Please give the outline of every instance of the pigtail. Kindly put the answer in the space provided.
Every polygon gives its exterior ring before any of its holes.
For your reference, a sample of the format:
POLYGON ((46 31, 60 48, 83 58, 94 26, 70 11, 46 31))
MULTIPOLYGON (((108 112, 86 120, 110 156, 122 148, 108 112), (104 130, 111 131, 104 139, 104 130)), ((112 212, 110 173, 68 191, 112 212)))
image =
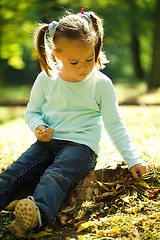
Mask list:
POLYGON ((90 18, 92 25, 93 28, 96 33, 97 37, 97 42, 95 46, 95 61, 98 69, 102 69, 104 68, 104 64, 109 62, 106 57, 105 53, 102 52, 103 40, 103 25, 102 21, 95 13, 91 12, 89 12, 90 16, 90 18))
POLYGON ((50 71, 52 70, 51 65, 51 60, 49 47, 47 45, 46 34, 48 30, 48 24, 40 24, 36 30, 35 33, 34 37, 35 43, 39 57, 40 64, 43 71, 44 70, 46 72, 49 77, 51 77, 51 75, 50 71))

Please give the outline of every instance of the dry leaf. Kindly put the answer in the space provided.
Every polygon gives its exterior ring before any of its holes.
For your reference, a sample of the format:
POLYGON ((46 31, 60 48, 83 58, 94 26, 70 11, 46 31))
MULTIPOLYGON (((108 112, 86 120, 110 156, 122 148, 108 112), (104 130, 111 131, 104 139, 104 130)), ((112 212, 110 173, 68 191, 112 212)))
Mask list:
POLYGON ((140 211, 142 209, 143 205, 141 205, 137 207, 134 207, 126 209, 124 210, 128 213, 134 213, 140 211))
POLYGON ((119 227, 117 226, 113 227, 112 229, 108 230, 100 230, 96 229, 96 234, 104 235, 107 234, 118 234, 119 232, 119 227))
POLYGON ((135 237, 139 237, 139 234, 137 229, 136 229, 132 231, 132 235, 135 237))
POLYGON ((104 188, 104 190, 109 192, 110 190, 108 187, 103 184, 103 182, 97 181, 96 181, 103 190, 104 188))
POLYGON ((101 221, 104 223, 108 222, 109 223, 113 223, 117 222, 121 220, 121 217, 119 216, 115 216, 117 217, 113 217, 107 218, 108 217, 100 218, 100 222, 101 221))
POLYGON ((111 190, 112 192, 117 193, 117 192, 112 186, 111 190))
POLYGON ((159 219, 160 215, 160 212, 156 212, 158 213, 155 213, 149 216, 149 218, 153 219, 151 218, 157 218, 158 217, 159 219))
POLYGON ((74 238, 66 237, 66 240, 77 240, 74 238))
POLYGON ((14 209, 17 204, 19 200, 14 200, 16 201, 11 202, 5 209, 10 211, 13 210, 14 210, 14 209))
POLYGON ((61 211, 61 213, 65 213, 66 214, 70 212, 75 209, 75 205, 74 207, 68 207, 70 206, 67 207, 61 211))
POLYGON ((63 215, 59 215, 58 217, 62 225, 67 225, 67 221, 66 223, 67 219, 67 216, 63 215))
POLYGON ((78 237, 78 240, 85 240, 84 235, 83 237, 82 235, 78 237))
POLYGON ((138 181, 133 184, 138 185, 140 185, 141 186, 149 189, 150 188, 148 184, 144 181, 138 181))
POLYGON ((81 221, 79 222, 74 224, 74 227, 77 228, 82 224, 86 222, 85 221, 81 221))
POLYGON ((106 192, 104 193, 100 196, 98 197, 103 198, 109 197, 112 196, 110 197, 115 196, 115 193, 114 192, 106 192))
POLYGON ((129 201, 129 197, 126 193, 126 195, 123 195, 119 198, 121 199, 125 202, 127 203, 131 202, 129 201))
POLYGON ((78 232, 84 231, 83 230, 95 225, 95 223, 90 221, 87 222, 83 223, 79 226, 79 227, 77 231, 78 232))
POLYGON ((36 233, 28 234, 28 237, 31 238, 38 239, 45 236, 53 235, 54 234, 49 232, 43 231, 36 233))

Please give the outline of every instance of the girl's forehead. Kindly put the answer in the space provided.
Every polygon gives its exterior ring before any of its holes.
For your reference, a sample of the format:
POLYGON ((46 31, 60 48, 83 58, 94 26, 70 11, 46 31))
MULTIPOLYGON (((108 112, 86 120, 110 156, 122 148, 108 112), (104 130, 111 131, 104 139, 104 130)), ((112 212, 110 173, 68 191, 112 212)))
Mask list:
POLYGON ((86 42, 75 39, 71 39, 61 38, 56 45, 56 47, 60 54, 63 54, 69 57, 73 57, 73 56, 77 57, 82 56, 87 57, 94 54, 94 44, 91 42, 86 42))

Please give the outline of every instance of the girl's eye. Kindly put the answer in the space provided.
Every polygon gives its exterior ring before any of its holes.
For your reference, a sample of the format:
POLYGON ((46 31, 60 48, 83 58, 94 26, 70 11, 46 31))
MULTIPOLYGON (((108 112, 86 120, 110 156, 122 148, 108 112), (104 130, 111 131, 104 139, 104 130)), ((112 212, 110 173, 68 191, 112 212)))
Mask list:
POLYGON ((93 60, 93 58, 89 59, 86 61, 89 62, 93 60))
POLYGON ((76 62, 70 62, 70 64, 75 65, 79 62, 78 61, 76 62))

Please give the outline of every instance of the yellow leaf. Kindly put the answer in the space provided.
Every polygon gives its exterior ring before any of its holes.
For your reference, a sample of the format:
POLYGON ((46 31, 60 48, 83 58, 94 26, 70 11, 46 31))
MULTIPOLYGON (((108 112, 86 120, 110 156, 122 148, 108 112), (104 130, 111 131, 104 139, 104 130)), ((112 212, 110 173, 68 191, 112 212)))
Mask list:
POLYGON ((118 234, 119 232, 119 227, 117 226, 113 227, 112 229, 108 230, 97 230, 96 228, 96 234, 102 234, 100 235, 109 234, 118 234))
POLYGON ((106 222, 113 223, 117 222, 121 220, 121 217, 119 216, 115 216, 117 217, 113 217, 107 218, 108 217, 100 218, 101 221, 105 223, 106 222))
POLYGON ((139 185, 146 188, 150 188, 148 184, 144 181, 139 181, 134 183, 135 185, 139 185))
POLYGON ((79 226, 79 227, 77 231, 78 232, 84 231, 83 230, 95 225, 95 223, 90 221, 87 222, 83 223, 79 226))
POLYGON ((101 182, 100 181, 96 181, 100 186, 100 187, 106 191, 110 191, 110 189, 101 182))
POLYGON ((78 240, 85 240, 84 237, 84 235, 83 237, 82 235, 78 237, 78 240))
POLYGON ((119 198, 121 199, 125 202, 127 203, 131 202, 129 201, 129 197, 126 193, 126 195, 123 195, 119 198))
POLYGON ((155 213, 149 216, 149 218, 152 218, 150 219, 160 217, 160 212, 156 212, 158 213, 155 213))
POLYGON ((44 231, 43 231, 36 233, 28 234, 28 237, 31 238, 37 239, 45 236, 53 235, 53 233, 51 233, 44 231))
POLYGON ((77 240, 74 238, 66 237, 66 240, 77 240))
POLYGON ((141 205, 137 207, 134 207, 126 209, 124 210, 128 213, 134 213, 140 211, 142 209, 143 205, 141 205))
POLYGON ((14 210, 14 209, 17 204, 19 200, 16 200, 12 202, 4 209, 9 210, 14 210))
POLYGON ((111 190, 112 192, 117 193, 117 192, 112 186, 111 190))

